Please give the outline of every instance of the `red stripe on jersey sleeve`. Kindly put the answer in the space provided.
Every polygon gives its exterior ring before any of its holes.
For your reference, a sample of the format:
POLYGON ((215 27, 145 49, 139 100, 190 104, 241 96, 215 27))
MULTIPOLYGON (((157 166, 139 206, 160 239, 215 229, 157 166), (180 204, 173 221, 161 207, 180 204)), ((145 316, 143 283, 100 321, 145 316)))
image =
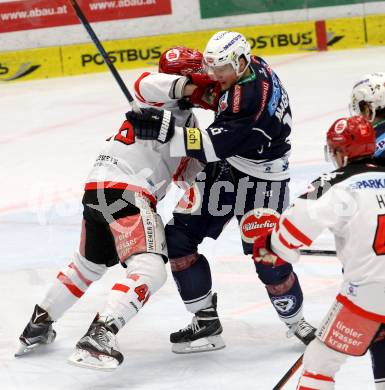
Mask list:
POLYGON ((143 103, 154 106, 159 107, 163 106, 163 103, 149 102, 144 98, 140 92, 140 84, 143 79, 151 74, 150 72, 144 72, 136 81, 134 85, 135 94, 138 100, 143 103))
POLYGON ((136 81, 134 85, 134 87, 135 93, 140 101, 144 103, 146 102, 142 95, 141 95, 139 87, 140 83, 143 79, 149 75, 150 75, 150 72, 144 72, 136 81))
POLYGON ((283 236, 281 235, 283 234, 279 234, 278 237, 280 241, 283 245, 289 249, 297 249, 301 247, 303 245, 298 245, 298 246, 291 244, 285 240, 283 236))
POLYGON ((313 241, 309 238, 296 227, 286 218, 285 218, 282 223, 283 225, 287 230, 293 237, 307 246, 310 246, 312 242, 313 241))

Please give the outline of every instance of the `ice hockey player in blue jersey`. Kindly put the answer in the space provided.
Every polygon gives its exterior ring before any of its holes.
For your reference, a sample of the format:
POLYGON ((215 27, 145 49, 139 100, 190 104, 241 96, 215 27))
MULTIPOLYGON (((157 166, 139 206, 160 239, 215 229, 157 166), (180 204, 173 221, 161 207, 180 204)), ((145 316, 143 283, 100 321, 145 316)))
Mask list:
MULTIPOLYGON (((288 159, 290 151, 291 114, 288 96, 277 75, 263 59, 250 55, 250 47, 243 35, 235 32, 220 31, 209 40, 204 53, 205 72, 221 84, 222 91, 214 122, 207 129, 179 127, 164 119, 162 111, 148 109, 139 114, 132 112, 127 113, 127 117, 134 126, 136 137, 143 139, 157 139, 160 143, 169 142, 171 156, 191 156, 208 164, 175 210, 173 220, 166 226, 166 236, 172 272, 182 298, 188 310, 195 314, 192 323, 185 328, 170 335, 174 353, 186 353, 224 348, 224 343, 220 336, 222 329, 216 308, 216 295, 211 292, 212 283, 209 263, 204 255, 198 253, 198 246, 206 237, 217 238, 232 217, 236 216, 239 222, 244 253, 251 254, 254 238, 272 222, 261 217, 265 208, 281 213, 289 203, 289 164, 288 159)), ((271 301, 279 316, 289 328, 289 333, 294 334, 307 344, 313 337, 315 329, 303 319, 302 309, 303 297, 298 279, 289 262, 276 266, 256 261, 255 266, 260 280, 264 283, 271 301)), ((183 98, 182 84, 177 82, 173 91, 182 90, 175 97, 183 98)), ((188 99, 188 92, 183 96, 188 99)))

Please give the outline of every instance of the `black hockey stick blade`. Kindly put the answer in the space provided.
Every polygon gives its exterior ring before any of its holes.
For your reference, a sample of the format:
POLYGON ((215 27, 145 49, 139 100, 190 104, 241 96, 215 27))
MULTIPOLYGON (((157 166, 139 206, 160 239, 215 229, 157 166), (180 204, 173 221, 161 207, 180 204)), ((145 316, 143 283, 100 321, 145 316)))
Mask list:
POLYGON ((336 251, 332 250, 326 250, 308 249, 300 249, 300 254, 302 255, 306 255, 325 256, 336 256, 336 251))
POLYGON ((275 386, 273 389, 274 390, 279 390, 283 389, 283 386, 287 383, 300 367, 302 364, 304 355, 302 354, 290 368, 275 386))
POLYGON ((104 48, 87 19, 76 0, 69 0, 78 17, 88 33, 93 42, 97 48, 105 63, 107 65, 122 91, 131 105, 134 111, 141 112, 139 107, 133 98, 117 70, 111 61, 107 53, 104 48))

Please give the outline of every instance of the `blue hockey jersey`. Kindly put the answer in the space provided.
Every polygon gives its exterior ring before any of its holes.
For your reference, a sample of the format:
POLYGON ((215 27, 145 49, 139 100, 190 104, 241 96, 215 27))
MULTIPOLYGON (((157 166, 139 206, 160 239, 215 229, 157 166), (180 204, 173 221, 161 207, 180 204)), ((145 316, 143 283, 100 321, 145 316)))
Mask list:
POLYGON ((227 90, 223 91, 218 103, 218 107, 214 121, 207 129, 189 128, 176 128, 175 135, 171 141, 171 155, 185 155, 209 162, 226 159, 232 166, 245 173, 255 177, 271 180, 284 180, 289 177, 288 166, 288 155, 291 148, 289 138, 292 120, 288 95, 278 77, 266 62, 261 58, 253 56, 249 68, 251 73, 227 90))

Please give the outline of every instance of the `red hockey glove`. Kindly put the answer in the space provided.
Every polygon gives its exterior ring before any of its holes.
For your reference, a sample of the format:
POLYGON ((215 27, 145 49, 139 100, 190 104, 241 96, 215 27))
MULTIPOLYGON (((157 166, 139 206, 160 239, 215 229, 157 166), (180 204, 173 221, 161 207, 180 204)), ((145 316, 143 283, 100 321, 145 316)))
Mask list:
POLYGON ((217 82, 210 78, 207 74, 203 73, 192 73, 187 76, 190 80, 191 83, 199 87, 201 87, 205 88, 209 86, 215 85, 217 82))
POLYGON ((191 103, 202 108, 211 110, 216 111, 221 93, 221 88, 219 83, 213 80, 206 74, 196 73, 198 74, 191 74, 188 76, 193 84, 197 86, 190 98, 191 103))
POLYGON ((271 236, 273 229, 270 229, 258 236, 256 238, 253 245, 253 259, 255 262, 259 262, 275 266, 279 266, 287 263, 275 253, 271 248, 270 242, 271 240, 271 236))

